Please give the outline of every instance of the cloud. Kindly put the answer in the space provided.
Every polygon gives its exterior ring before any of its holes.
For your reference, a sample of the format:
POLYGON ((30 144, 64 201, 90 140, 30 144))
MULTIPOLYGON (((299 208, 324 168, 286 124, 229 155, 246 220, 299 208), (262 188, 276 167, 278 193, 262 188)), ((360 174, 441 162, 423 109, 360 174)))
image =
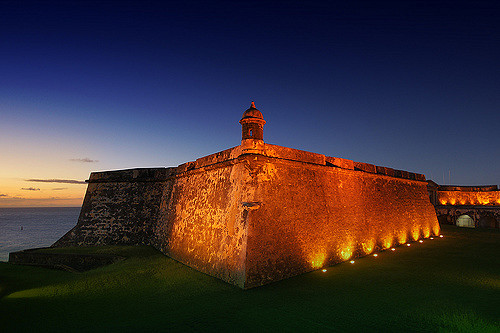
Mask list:
POLYGON ((93 160, 87 157, 83 158, 68 159, 73 162, 92 163, 96 163, 100 161, 96 160, 93 160))
POLYGON ((65 190, 69 188, 61 187, 59 188, 53 188, 52 190, 58 191, 59 190, 65 190))
POLYGON ((26 179, 27 182, 35 182, 52 183, 56 183, 75 184, 86 184, 86 182, 84 181, 75 180, 67 179, 26 179))
POLYGON ((6 197, 9 195, 4 194, 0 194, 0 197, 6 197))
POLYGON ((28 187, 30 188, 21 188, 21 190, 34 191, 40 191, 40 188, 28 187))
POLYGON ((26 198, 17 196, 13 197, 11 197, 7 195, 0 197, 0 200, 5 201, 22 200, 27 200, 26 198))

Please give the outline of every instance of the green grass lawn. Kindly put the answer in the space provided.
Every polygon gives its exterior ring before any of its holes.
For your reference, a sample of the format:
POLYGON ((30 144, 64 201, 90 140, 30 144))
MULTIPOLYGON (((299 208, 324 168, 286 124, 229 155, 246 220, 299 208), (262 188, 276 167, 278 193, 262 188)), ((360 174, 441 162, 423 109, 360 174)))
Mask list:
POLYGON ((500 232, 496 230, 479 230, 451 227, 444 227, 444 237, 400 247, 395 251, 380 252, 378 257, 371 256, 358 259, 354 264, 344 263, 330 267, 325 273, 320 270, 261 287, 244 291, 185 266, 148 247, 110 247, 79 249, 83 253, 107 253, 127 256, 127 260, 82 273, 76 273, 0 263, 0 332, 151 331, 292 331, 407 332, 411 331, 436 332, 500 332, 500 232))

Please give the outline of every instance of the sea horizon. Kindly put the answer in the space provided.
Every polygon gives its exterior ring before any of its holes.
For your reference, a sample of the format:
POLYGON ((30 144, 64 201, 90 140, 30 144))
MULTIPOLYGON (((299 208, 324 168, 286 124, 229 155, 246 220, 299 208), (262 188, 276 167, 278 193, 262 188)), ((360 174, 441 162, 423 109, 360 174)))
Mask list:
POLYGON ((14 252, 32 248, 46 247, 51 245, 76 225, 80 211, 80 207, 69 206, 57 207, 0 207, 0 261, 8 261, 8 256, 10 252, 14 252))

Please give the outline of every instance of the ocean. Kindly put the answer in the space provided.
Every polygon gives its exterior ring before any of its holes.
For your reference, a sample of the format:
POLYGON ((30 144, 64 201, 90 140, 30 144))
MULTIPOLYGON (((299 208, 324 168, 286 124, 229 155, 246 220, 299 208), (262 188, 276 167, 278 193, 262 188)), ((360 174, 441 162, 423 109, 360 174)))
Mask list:
POLYGON ((8 261, 8 253, 30 248, 45 247, 51 245, 77 224, 80 207, 51 207, 47 208, 0 208, 0 261, 8 261))

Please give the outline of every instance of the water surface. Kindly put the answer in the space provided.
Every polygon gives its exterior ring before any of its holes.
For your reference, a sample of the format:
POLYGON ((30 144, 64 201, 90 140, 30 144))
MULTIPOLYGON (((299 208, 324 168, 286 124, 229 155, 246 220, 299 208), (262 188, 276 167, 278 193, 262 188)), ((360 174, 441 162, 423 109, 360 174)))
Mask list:
POLYGON ((8 253, 31 248, 50 246, 68 231, 76 225, 81 207, 57 207, 37 208, 0 208, 0 261, 8 261, 8 253))

